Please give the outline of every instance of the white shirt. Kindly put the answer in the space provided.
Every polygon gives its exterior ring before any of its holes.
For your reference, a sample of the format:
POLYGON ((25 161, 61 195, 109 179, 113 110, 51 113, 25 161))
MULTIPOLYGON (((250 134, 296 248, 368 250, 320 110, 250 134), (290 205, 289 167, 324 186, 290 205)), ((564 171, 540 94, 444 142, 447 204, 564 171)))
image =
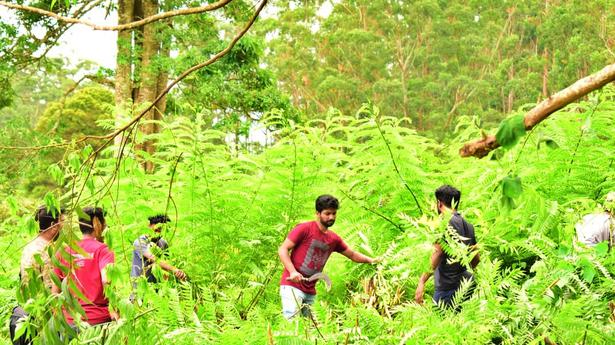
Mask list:
POLYGON ((586 215, 581 221, 575 225, 578 240, 588 246, 594 246, 599 243, 605 241, 610 241, 612 232, 611 228, 615 227, 615 223, 612 217, 608 213, 604 212, 603 213, 586 215))
POLYGON ((37 237, 27 244, 24 249, 22 255, 20 269, 22 283, 26 284, 28 280, 28 270, 33 269, 37 275, 41 277, 45 285, 50 289, 53 284, 50 275, 52 271, 51 260, 47 251, 47 248, 50 242, 40 237, 37 237), (40 255, 43 264, 41 266, 36 259, 36 255, 40 255))

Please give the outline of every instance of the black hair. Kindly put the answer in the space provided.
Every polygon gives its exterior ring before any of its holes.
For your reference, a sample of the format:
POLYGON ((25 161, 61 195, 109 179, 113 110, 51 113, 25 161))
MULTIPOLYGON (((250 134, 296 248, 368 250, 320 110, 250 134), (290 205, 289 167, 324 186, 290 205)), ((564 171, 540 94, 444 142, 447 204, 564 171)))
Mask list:
POLYGON ((61 215, 65 213, 65 209, 61 208, 59 212, 55 206, 48 207, 44 205, 37 208, 35 215, 35 219, 39 224, 39 231, 41 232, 47 229, 56 223, 58 223, 61 215))
POLYGON ((461 192, 455 188, 449 185, 444 185, 440 187, 435 191, 435 196, 437 200, 442 202, 446 207, 451 208, 457 208, 461 197, 461 192))
POLYGON ((338 199, 330 195, 326 194, 320 196, 316 199, 315 204, 316 211, 320 213, 321 212, 326 209, 333 209, 337 210, 339 207, 339 203, 338 199))
POLYGON ((97 218, 101 225, 105 225, 105 219, 104 217, 106 213, 102 208, 98 207, 86 207, 81 210, 83 214, 79 216, 79 228, 83 234, 91 234, 94 230, 94 218, 97 218), (87 214, 87 218, 82 217, 87 214))
POLYGON ((167 223, 171 221, 169 217, 165 214, 159 214, 154 216, 148 217, 149 223, 151 225, 153 225, 161 223, 167 223))

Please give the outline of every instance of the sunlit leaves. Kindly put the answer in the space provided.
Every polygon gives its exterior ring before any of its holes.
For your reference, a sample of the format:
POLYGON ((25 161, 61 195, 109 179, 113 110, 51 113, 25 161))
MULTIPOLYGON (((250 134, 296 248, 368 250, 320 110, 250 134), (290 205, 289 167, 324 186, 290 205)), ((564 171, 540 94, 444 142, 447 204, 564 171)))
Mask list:
POLYGON ((523 115, 515 115, 506 119, 501 123, 496 136, 497 142, 503 147, 507 148, 511 148, 518 143, 521 137, 525 134, 525 130, 524 119, 523 115))

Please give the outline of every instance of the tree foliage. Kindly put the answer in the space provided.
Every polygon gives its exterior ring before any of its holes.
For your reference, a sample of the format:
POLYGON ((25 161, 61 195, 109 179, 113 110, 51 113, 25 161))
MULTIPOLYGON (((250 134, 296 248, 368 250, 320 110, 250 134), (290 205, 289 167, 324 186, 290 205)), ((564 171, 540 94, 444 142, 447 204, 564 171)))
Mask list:
POLYGON ((323 113, 330 105, 349 115, 368 100, 373 102, 388 116, 411 117, 417 129, 439 134, 454 127, 455 119, 464 115, 478 115, 487 125, 497 122, 518 107, 546 97, 604 66, 613 59, 613 22, 613 1, 597 1, 580 3, 555 1, 536 2, 522 1, 513 3, 492 1, 424 1, 381 0, 377 1, 303 2, 281 2, 277 19, 271 19, 267 31, 271 38, 271 48, 268 60, 296 105, 312 114, 323 113), (333 7, 331 14, 323 18, 322 9, 326 5, 333 7))

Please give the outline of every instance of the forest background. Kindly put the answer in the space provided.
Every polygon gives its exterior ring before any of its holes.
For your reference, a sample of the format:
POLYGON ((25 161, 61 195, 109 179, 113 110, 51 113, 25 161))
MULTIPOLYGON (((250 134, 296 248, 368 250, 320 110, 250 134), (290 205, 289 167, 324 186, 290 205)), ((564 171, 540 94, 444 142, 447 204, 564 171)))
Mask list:
MULTIPOLYGON (((63 305, 76 309, 72 300, 51 295, 40 286, 18 294, 20 250, 37 234, 32 212, 41 204, 61 204, 73 212, 55 249, 77 238, 76 208, 100 204, 109 212, 106 241, 116 254, 111 303, 120 309, 122 320, 106 330, 90 329, 72 343, 188 344, 221 343, 478 344, 605 344, 615 342, 613 315, 608 303, 614 300, 615 255, 604 244, 590 249, 574 245, 574 226, 584 214, 599 211, 605 194, 615 189, 615 90, 612 83, 579 99, 526 132, 517 121, 541 101, 615 61, 615 1, 599 1, 262 1, 189 2, 180 0, 58 1, 0 1, 10 15, 0 21, 0 261, 0 318, 7 321, 13 306, 20 302, 35 316, 27 327, 38 330, 37 343, 60 343, 64 326, 53 311, 63 305), (296 223, 314 218, 313 200, 322 193, 336 194, 342 203, 335 229, 353 248, 384 260, 376 266, 355 265, 334 255, 325 269, 334 282, 331 292, 320 286, 314 318, 289 323, 281 318, 277 283, 282 270, 276 248, 296 223), (419 276, 427 267, 432 244, 445 230, 435 212, 433 190, 446 182, 462 190, 461 212, 476 228, 482 261, 476 270, 477 290, 455 313, 412 303, 419 276), (143 305, 128 302, 132 289, 128 276, 133 240, 147 231, 147 216, 167 212, 174 222, 164 231, 170 245, 169 261, 187 272, 190 282, 162 281, 157 292, 145 283, 137 287, 143 305), (86 60, 76 65, 46 55, 72 26, 81 30, 118 30, 116 68, 104 68, 86 60), (461 145, 497 132, 502 146, 481 159, 459 157, 461 145), (118 14, 118 26, 84 25, 65 20, 99 10, 118 14), (505 131, 513 138, 504 143, 505 131)), ((0 343, 9 343, 8 327, 1 328, 0 343)), ((463 249, 447 248, 463 257, 463 249)))

